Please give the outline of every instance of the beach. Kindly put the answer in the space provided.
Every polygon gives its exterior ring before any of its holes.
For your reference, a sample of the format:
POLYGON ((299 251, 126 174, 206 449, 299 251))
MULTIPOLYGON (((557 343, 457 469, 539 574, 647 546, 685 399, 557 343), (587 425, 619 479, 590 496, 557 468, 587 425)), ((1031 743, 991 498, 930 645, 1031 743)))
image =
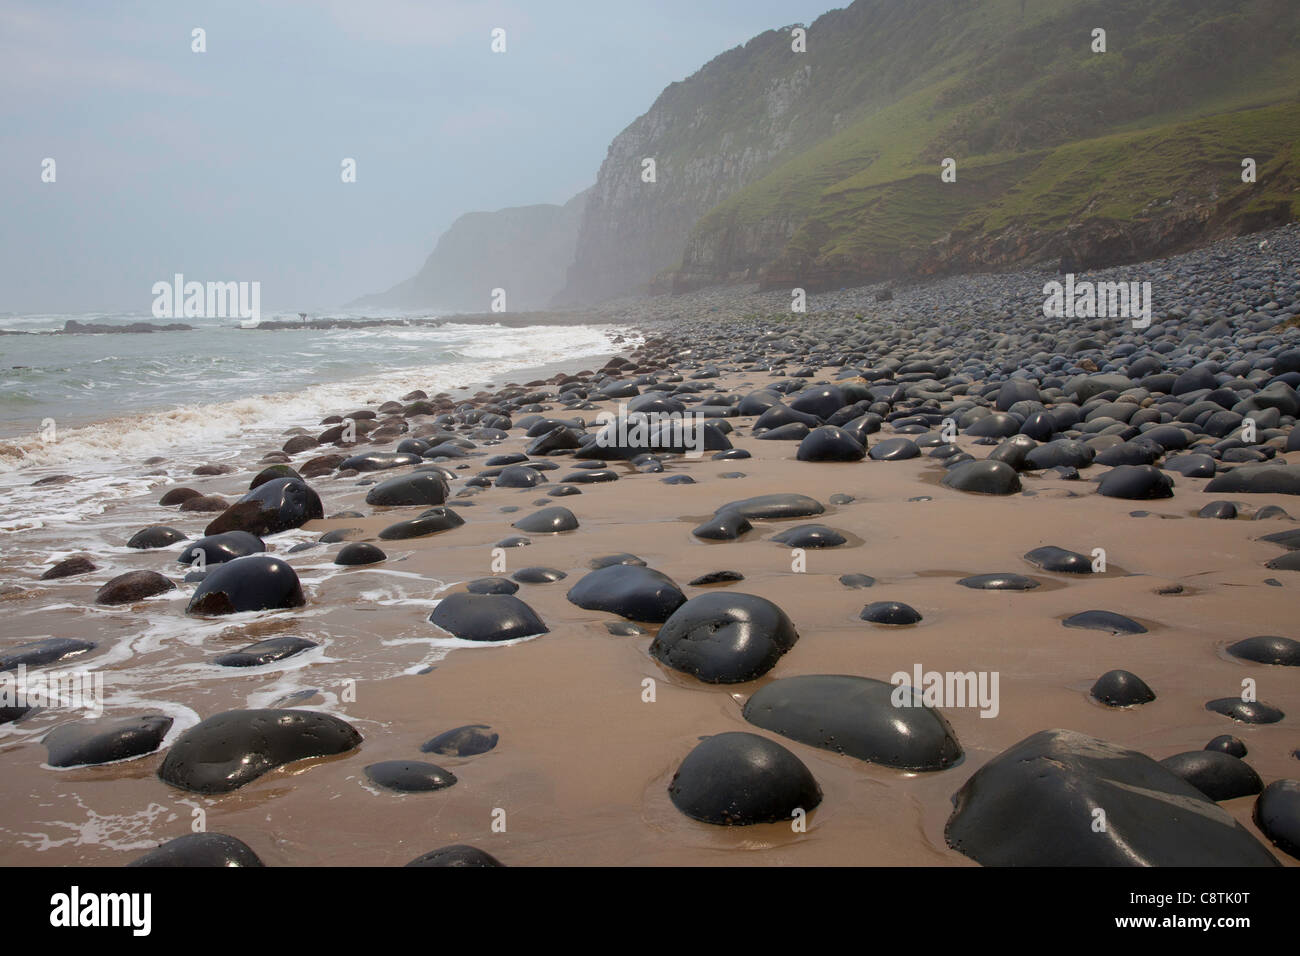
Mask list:
MULTIPOLYGON (((104 718, 162 715, 172 720, 156 746, 131 758, 54 770, 41 739, 78 714, 47 706, 0 726, 0 862, 10 865, 124 865, 197 828, 238 838, 267 866, 398 866, 442 846, 470 844, 508 866, 687 865, 973 866, 984 860, 953 845, 954 796, 1002 753, 1043 730, 1064 729, 1161 761, 1233 735, 1262 785, 1296 777, 1300 688, 1294 666, 1245 659, 1227 648, 1256 635, 1294 636, 1296 571, 1266 565, 1290 552, 1263 536, 1296 528, 1296 348, 1298 230, 1293 227, 1126 271, 1154 284, 1154 322, 1138 329, 1127 318, 1043 316, 1044 272, 813 294, 809 312, 790 314, 788 292, 711 293, 618 304, 561 319, 623 330, 610 350, 504 371, 454 390, 419 383, 419 368, 374 375, 319 416, 246 421, 216 453, 153 456, 131 447, 106 482, 116 497, 80 520, 16 523, 0 564, 0 652, 56 637, 95 645, 49 666, 89 668, 104 675, 104 718), (960 756, 920 771, 809 744, 747 720, 744 705, 757 692, 803 675, 847 675, 878 680, 926 672, 996 675, 997 701, 937 706, 960 756), (665 623, 578 606, 568 593, 607 558, 667 576, 686 603, 705 595, 753 594, 781 610, 799 637, 760 673, 716 683, 669 665, 653 645, 665 623), (222 513, 157 504, 179 487, 235 504, 265 467, 288 464, 320 499, 323 515, 257 536, 300 580, 303 604, 223 614, 186 613, 198 587, 177 559, 222 513), (331 714, 361 735, 357 747, 280 764, 224 793, 193 791, 159 776, 176 742, 216 714, 264 707, 331 714), (703 739, 753 733, 786 748, 810 773, 822 795, 800 828, 787 819, 721 826, 687 815, 669 792, 684 761, 703 739), (503 640, 458 638, 429 617, 472 581, 541 568, 514 591, 546 630, 503 640), (719 445, 696 457, 647 447, 594 453, 597 416, 627 417, 638 401, 665 413, 705 410, 719 445), (456 780, 432 792, 393 792, 365 772, 385 761, 432 762, 456 780), (366 502, 378 485, 422 470, 444 484, 445 500, 393 506, 366 502), (300 637, 316 645, 259 667, 217 666, 214 657, 275 637, 300 637), (104 583, 130 571, 158 572, 175 587, 121 604, 96 603, 104 583), (481 754, 422 753, 426 740, 467 724, 488 727, 498 742, 481 754), (1113 669, 1139 676, 1155 699, 1118 707, 1096 699, 1094 682, 1113 669), (1282 717, 1248 723, 1206 707, 1243 694, 1244 683, 1282 717), (569 509, 576 530, 522 533, 513 522, 554 507, 569 509), (1086 558, 1088 573, 1057 572, 1026 556, 1053 545, 1086 558), (842 544, 791 546, 772 537, 812 524, 837 532, 842 544), (737 502, 793 494, 816 503, 772 518, 737 502), (875 602, 906 604, 920 619, 900 626, 862 619, 875 602), (448 528, 413 537, 380 537, 387 528, 429 512, 448 528), (134 533, 160 524, 183 536, 160 547, 128 547, 134 533), (338 552, 359 541, 383 550, 375 563, 337 565, 338 552), (318 434, 346 422, 374 422, 351 442, 318 442, 318 434), (83 554, 95 570, 43 581, 47 568, 83 554), (1118 615, 1129 634, 1072 620, 1090 610, 1118 615), (1207 456, 1213 477, 1173 470, 1177 457, 1207 456), (742 515, 722 537, 695 534, 714 519, 742 515), (573 437, 550 450, 524 450, 562 427, 573 437), (978 575, 1012 576, 1014 588, 958 583, 978 575), (1231 521, 1201 516, 1216 501, 1232 504, 1231 521), (1135 463, 1093 463, 1120 444, 1135 463), (1236 472, 1247 488, 1206 489, 1236 472), (1240 439, 1249 415, 1261 418, 1253 442, 1240 439), (525 488, 502 481, 502 468, 519 468, 525 488), (434 441, 402 460, 401 441, 434 441), (1002 463, 960 473, 962 456, 981 462, 1002 463)), ((1298 865, 1256 821, 1256 791, 1212 802, 1229 845, 1298 865)), ((83 477, 53 454, 23 472, 26 502, 75 491, 83 477)), ((1133 853, 1158 860, 1175 820, 1169 827, 1133 853)), ((1090 860, 1088 820, 1071 850, 1090 860)), ((996 837, 997 820, 974 819, 974 828, 996 837)))

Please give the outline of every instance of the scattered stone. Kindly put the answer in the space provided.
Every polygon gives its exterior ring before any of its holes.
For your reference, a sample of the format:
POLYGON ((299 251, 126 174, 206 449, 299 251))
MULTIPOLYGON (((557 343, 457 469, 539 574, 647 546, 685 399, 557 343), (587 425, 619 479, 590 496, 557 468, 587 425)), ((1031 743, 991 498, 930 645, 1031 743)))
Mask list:
POLYGON ((334 564, 344 566, 354 566, 374 564, 386 560, 387 556, 383 550, 374 545, 363 542, 351 542, 342 547, 335 558, 334 564))
POLYGON ((133 603, 155 595, 176 589, 176 585, 166 577, 153 571, 145 570, 137 570, 124 573, 111 579, 99 588, 96 594, 95 603, 103 605, 117 605, 133 603))
POLYGON ((431 763, 415 761, 391 760, 368 765, 364 769, 366 776, 375 784, 386 789, 402 792, 427 792, 439 790, 452 786, 457 782, 457 778, 451 772, 431 763))
POLYGON ((1097 679, 1090 691, 1091 696, 1101 703, 1114 707, 1128 707, 1147 703, 1156 699, 1156 695, 1140 677, 1126 670, 1110 670, 1097 679))
POLYGON ((1228 653, 1241 659, 1263 664, 1290 666, 1300 666, 1300 642, 1288 638, 1276 636, 1256 636, 1236 642, 1227 648, 1228 653))
POLYGON ((668 790, 671 801, 684 815, 706 823, 725 826, 740 826, 791 820, 796 810, 811 812, 822 800, 821 790, 808 768, 790 751, 765 737, 743 732, 728 732, 709 737, 698 745, 684 760, 670 783, 668 790))
POLYGON ((911 771, 942 770, 956 762, 963 754, 950 726, 939 711, 923 705, 912 689, 867 678, 843 675, 817 675, 786 678, 768 683, 751 696, 742 711, 746 721, 803 743, 870 762, 911 771))
POLYGON ((420 749, 425 753, 433 753, 445 756, 468 757, 485 753, 495 748, 499 740, 499 735, 486 724, 471 724, 452 729, 436 736, 422 745, 420 749))
POLYGON ((82 718, 61 724, 50 731, 42 740, 48 751, 47 765, 61 768, 86 765, 94 765, 128 759, 150 753, 158 749, 164 737, 173 724, 173 717, 154 714, 128 717, 91 719, 82 718))
POLYGON ((406 864, 407 867, 499 867, 504 865, 494 857, 484 851, 468 845, 457 844, 443 847, 422 855, 406 864))
POLYGON ((914 624, 921 621, 922 617, 915 609, 901 602, 879 601, 870 604, 864 607, 859 616, 862 620, 878 624, 901 626, 914 624))
POLYGON ((1277 865, 1269 851, 1227 813, 1194 787, 1146 755, 1068 730, 1044 730, 1023 740, 986 763, 957 792, 945 832, 949 846, 986 866, 1256 866, 1277 865), (1088 807, 1105 807, 1107 827, 1099 833, 1088 826, 1088 807))
POLYGON ((213 615, 302 607, 306 602, 299 579, 293 568, 281 559, 263 555, 255 555, 226 562, 209 571, 198 586, 186 610, 186 614, 213 615))
POLYGON ((223 834, 207 832, 185 834, 169 841, 129 863, 127 867, 260 867, 264 864, 248 846, 236 838, 223 834))
POLYGON ((259 666, 285 659, 318 646, 315 642, 303 638, 290 636, 280 636, 259 641, 232 652, 225 653, 215 658, 213 663, 225 667, 244 667, 259 666))
POLYGON ((1216 802, 1260 793, 1264 785, 1256 772, 1240 758, 1221 751, 1200 750, 1177 754, 1160 761, 1162 765, 1186 781, 1216 802))
POLYGON ((325 713, 287 709, 229 710, 208 718, 183 733, 171 747, 158 773, 163 782, 187 791, 205 793, 224 793, 232 791, 285 764, 307 758, 340 754, 356 748, 362 741, 361 735, 345 721, 325 713))
POLYGON ((570 602, 585 609, 610 612, 631 620, 658 623, 667 621, 687 600, 677 585, 666 575, 644 566, 625 564, 614 564, 593 571, 586 575, 569 590, 567 597, 570 602))
POLYGON ((731 591, 707 593, 687 600, 665 621, 649 649, 651 655, 665 665, 693 676, 707 683, 738 683, 748 681, 767 673, 800 637, 788 616, 776 605, 764 598, 731 591))
POLYGON ((496 642, 549 633, 548 629, 531 607, 513 595, 499 594, 474 594, 462 592, 453 594, 441 600, 430 616, 429 621, 455 637, 467 640, 496 642))

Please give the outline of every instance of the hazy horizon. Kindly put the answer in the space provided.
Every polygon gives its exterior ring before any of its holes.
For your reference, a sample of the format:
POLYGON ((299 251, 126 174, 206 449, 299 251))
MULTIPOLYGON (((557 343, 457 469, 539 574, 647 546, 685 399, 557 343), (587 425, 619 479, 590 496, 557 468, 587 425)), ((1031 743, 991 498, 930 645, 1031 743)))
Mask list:
POLYGON ((421 4, 412 0, 381 0, 363 5, 275 0, 264 4, 50 3, 16 0, 0 11, 0 72, 4 88, 0 199, 7 211, 0 229, 0 312, 148 311, 151 285, 178 272, 197 281, 260 280, 264 309, 327 309, 388 288, 416 272, 440 235, 462 213, 564 201, 594 182, 610 140, 650 106, 664 87, 764 30, 813 19, 834 5, 826 0, 720 0, 705 6, 670 0, 650 11, 569 0, 539 13, 518 2, 421 4), (491 52, 491 29, 506 29, 506 53, 491 52), (341 162, 356 159, 356 183, 341 183, 341 162), (190 50, 195 27, 206 30, 206 53, 190 50), (42 182, 42 162, 55 159, 56 182, 42 182))

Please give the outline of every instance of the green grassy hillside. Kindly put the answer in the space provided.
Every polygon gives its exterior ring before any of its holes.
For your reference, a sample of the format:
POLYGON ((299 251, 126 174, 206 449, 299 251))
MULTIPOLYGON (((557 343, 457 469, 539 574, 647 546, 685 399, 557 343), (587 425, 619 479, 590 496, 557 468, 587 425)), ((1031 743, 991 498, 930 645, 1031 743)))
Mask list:
MULTIPOLYGON (((1131 231, 1129 252, 1082 249, 1080 259, 1156 253, 1211 237, 1300 217, 1297 156, 1300 131, 1300 5, 1289 0, 1152 0, 1136 3, 1065 0, 1022 4, 1020 0, 927 5, 934 34, 929 56, 917 57, 906 22, 874 22, 871 13, 887 9, 905 18, 899 5, 880 1, 849 8, 859 29, 900 31, 897 44, 919 65, 867 102, 852 120, 712 208, 692 229, 678 275, 688 282, 759 275, 774 285, 810 276, 812 285, 876 278, 889 274, 1004 266, 1064 255, 1066 230, 1091 235, 1131 231), (1248 156, 1258 161, 1258 183, 1241 183, 1241 159, 1248 156), (957 159, 957 183, 940 182, 940 161, 957 159), (1090 51, 1092 29, 1107 30, 1107 53, 1090 51)), ((859 68, 867 77, 889 65, 864 61, 859 68)), ((812 58, 821 30, 809 35, 812 58)))

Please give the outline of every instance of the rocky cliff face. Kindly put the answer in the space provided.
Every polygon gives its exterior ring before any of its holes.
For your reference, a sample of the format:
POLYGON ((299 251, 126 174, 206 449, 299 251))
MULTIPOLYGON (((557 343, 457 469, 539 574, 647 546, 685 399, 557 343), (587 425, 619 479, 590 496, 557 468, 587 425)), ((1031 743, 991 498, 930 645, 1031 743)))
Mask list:
POLYGON ((789 31, 771 31, 713 61, 688 80, 669 86, 649 110, 615 138, 602 165, 583 216, 574 262, 558 304, 592 301, 646 289, 656 274, 680 264, 685 238, 702 213, 744 185, 753 182, 796 147, 800 108, 809 90, 812 67, 791 50, 789 31), (764 60, 774 67, 759 90, 749 90, 734 81, 737 75, 750 75, 747 65, 764 60), (738 131, 726 120, 742 108, 753 115, 749 127, 738 131), (654 182, 645 181, 646 159, 654 160, 654 182))
POLYGON ((1274 225, 1300 215, 1295 189, 1295 90, 1300 81, 1300 7, 1291 0, 1164 0, 1118 5, 1077 0, 1034 6, 1015 0, 859 0, 808 25, 806 53, 792 51, 790 28, 770 31, 712 61, 690 78, 674 84, 612 143, 583 216, 573 265, 557 304, 588 302, 639 292, 681 291, 739 281, 826 288, 900 276, 922 276, 1060 262, 1096 267, 1168 254, 1214 238, 1274 225), (1242 195, 1239 163, 1246 154, 1278 173, 1242 195), (939 165, 946 157, 957 157, 960 174, 954 183, 939 187, 939 165), (1105 25, 1107 51, 1095 52, 1093 30, 1105 25), (656 160, 656 182, 641 179, 646 158, 656 160), (1261 107, 1290 101, 1290 111, 1263 112, 1261 107))
POLYGON ((505 289, 507 311, 542 309, 562 287, 576 246, 580 216, 589 191, 584 191, 562 206, 547 204, 509 208, 493 212, 475 212, 459 217, 441 237, 418 274, 387 291, 357 300, 350 307, 476 313, 489 311, 493 288, 505 289))

